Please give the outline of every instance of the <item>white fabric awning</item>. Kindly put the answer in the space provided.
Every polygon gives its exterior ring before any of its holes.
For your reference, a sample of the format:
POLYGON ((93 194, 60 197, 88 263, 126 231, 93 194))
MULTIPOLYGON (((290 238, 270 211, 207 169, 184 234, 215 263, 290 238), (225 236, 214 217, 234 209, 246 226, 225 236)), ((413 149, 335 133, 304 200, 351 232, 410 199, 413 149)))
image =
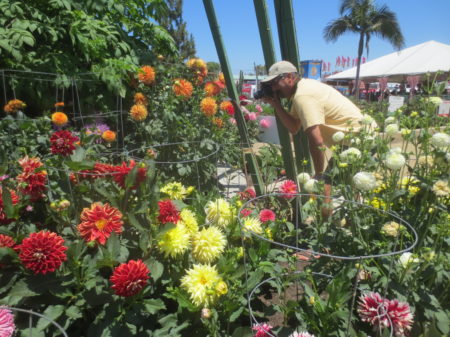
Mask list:
MULTIPOLYGON (((391 81, 399 80, 403 80, 406 76, 423 74, 428 73, 435 73, 439 71, 450 72, 450 46, 436 41, 430 41, 396 52, 380 57, 361 65, 360 70, 360 79, 374 79, 384 77, 389 77, 391 81)), ((356 75, 356 67, 355 67, 327 77, 324 81, 333 80, 346 80, 355 79, 356 75)))

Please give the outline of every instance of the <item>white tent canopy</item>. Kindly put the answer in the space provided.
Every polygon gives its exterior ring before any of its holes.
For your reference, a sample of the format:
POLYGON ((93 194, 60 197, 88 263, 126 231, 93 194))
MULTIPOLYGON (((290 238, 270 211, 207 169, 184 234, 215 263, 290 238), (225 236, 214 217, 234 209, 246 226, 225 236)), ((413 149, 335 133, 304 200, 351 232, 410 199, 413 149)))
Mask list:
MULTIPOLYGON (((388 77, 392 80, 401 80, 408 76, 429 73, 435 73, 439 71, 450 72, 450 46, 433 40, 406 49, 383 56, 361 65, 360 70, 360 79, 372 79, 388 77)), ((356 67, 355 67, 325 78, 325 80, 347 80, 356 78, 356 67)))

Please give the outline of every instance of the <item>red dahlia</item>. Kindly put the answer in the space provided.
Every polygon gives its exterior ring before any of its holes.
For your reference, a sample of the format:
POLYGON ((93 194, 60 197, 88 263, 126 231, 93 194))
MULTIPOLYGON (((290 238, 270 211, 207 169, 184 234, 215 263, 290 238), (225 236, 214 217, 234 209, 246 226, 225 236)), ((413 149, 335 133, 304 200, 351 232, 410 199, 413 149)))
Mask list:
POLYGON ((9 236, 1 234, 0 235, 0 248, 3 247, 10 248, 14 248, 14 247, 16 244, 13 238, 9 236))
POLYGON ((279 191, 284 195, 281 195, 285 198, 290 198, 294 197, 297 192, 297 186, 295 182, 291 180, 286 180, 280 187, 279 191))
POLYGON ((124 263, 115 268, 110 280, 113 284, 111 289, 114 289, 116 295, 127 297, 132 296, 138 293, 145 287, 148 282, 150 270, 148 268, 141 260, 131 260, 127 263, 124 263))
POLYGON ((43 193, 46 189, 47 176, 47 172, 43 170, 36 172, 36 168, 37 169, 43 166, 39 158, 29 158, 27 156, 18 161, 22 167, 23 171, 15 178, 19 184, 19 188, 20 192, 26 195, 30 195, 31 201, 35 201, 43 197, 43 193))
POLYGON ((240 214, 242 217, 246 217, 249 216, 252 212, 252 210, 247 208, 244 209, 243 208, 240 212, 240 214))
POLYGON ((63 262, 67 259, 65 252, 68 248, 63 245, 64 239, 55 233, 47 231, 41 231, 37 233, 31 233, 28 238, 25 238, 22 242, 22 244, 18 246, 20 252, 19 257, 24 266, 32 271, 36 274, 45 274, 48 272, 52 272, 59 268, 63 262))
MULTIPOLYGON (((124 162, 118 166, 114 166, 112 170, 114 171, 113 175, 114 179, 119 186, 125 189, 125 184, 126 178, 129 173, 136 165, 135 161, 131 159, 128 166, 126 162, 124 162)), ((132 189, 136 189, 141 182, 145 180, 147 171, 146 168, 141 167, 137 169, 137 173, 136 176, 132 189)))
MULTIPOLYGON (((2 225, 8 224, 13 221, 13 219, 9 219, 3 209, 4 205, 3 204, 2 193, 2 189, 0 185, 0 224, 4 224, 2 225)), ((9 190, 11 196, 12 204, 15 205, 19 202, 19 199, 17 195, 13 190, 9 190)))
POLYGON ((97 202, 92 204, 90 208, 84 208, 81 214, 80 218, 82 222, 77 227, 79 232, 86 242, 95 241, 103 245, 104 245, 113 231, 119 235, 122 231, 122 227, 123 223, 122 218, 122 213, 117 209, 111 206, 107 203, 104 204, 97 202))
POLYGON ((51 150, 52 154, 60 154, 63 156, 67 156, 72 154, 75 149, 75 143, 79 141, 79 138, 75 136, 69 131, 65 130, 60 130, 62 131, 57 131, 52 134, 50 138, 51 150))
POLYGON ((180 219, 180 215, 174 203, 170 200, 166 200, 164 201, 160 201, 158 202, 159 208, 159 213, 158 220, 163 224, 167 224, 165 223, 171 222, 176 224, 180 219))

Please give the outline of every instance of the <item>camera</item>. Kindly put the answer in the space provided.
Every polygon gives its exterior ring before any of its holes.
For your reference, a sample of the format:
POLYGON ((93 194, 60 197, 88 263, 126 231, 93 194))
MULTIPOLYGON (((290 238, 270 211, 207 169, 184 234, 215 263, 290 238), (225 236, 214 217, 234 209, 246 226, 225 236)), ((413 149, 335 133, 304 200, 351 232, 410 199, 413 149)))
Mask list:
POLYGON ((264 97, 273 97, 273 92, 272 88, 271 83, 261 83, 261 85, 260 89, 255 92, 253 96, 255 100, 256 99, 260 99, 264 97))

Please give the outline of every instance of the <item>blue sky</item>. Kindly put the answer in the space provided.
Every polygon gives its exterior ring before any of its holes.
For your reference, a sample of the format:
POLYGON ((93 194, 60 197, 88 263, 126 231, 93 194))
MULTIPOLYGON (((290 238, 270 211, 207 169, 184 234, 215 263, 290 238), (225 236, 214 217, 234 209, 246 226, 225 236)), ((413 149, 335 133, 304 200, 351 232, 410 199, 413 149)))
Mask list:
MULTIPOLYGON (((352 59, 356 57, 358 40, 358 35, 349 33, 343 36, 334 43, 326 43, 322 36, 323 30, 327 23, 339 16, 338 9, 341 0, 292 0, 293 4, 301 60, 320 59, 331 63, 332 71, 338 56, 348 56, 352 59)), ((253 71, 253 63, 260 64, 264 63, 261 44, 254 9, 253 0, 213 0, 221 31, 233 72, 237 73, 240 69, 247 73, 253 71)), ((385 4, 396 13, 405 39, 405 47, 410 47, 430 40, 434 40, 450 45, 450 0, 378 0, 377 4, 385 4)), ((218 61, 217 55, 204 8, 202 0, 184 0, 184 19, 187 23, 187 30, 193 34, 196 43, 197 55, 207 61, 218 61)), ((393 47, 386 41, 376 37, 372 37, 369 47, 369 60, 376 58, 394 51, 393 47)), ((269 11, 274 42, 277 49, 277 58, 280 59, 274 9, 272 0, 267 0, 269 11)))

